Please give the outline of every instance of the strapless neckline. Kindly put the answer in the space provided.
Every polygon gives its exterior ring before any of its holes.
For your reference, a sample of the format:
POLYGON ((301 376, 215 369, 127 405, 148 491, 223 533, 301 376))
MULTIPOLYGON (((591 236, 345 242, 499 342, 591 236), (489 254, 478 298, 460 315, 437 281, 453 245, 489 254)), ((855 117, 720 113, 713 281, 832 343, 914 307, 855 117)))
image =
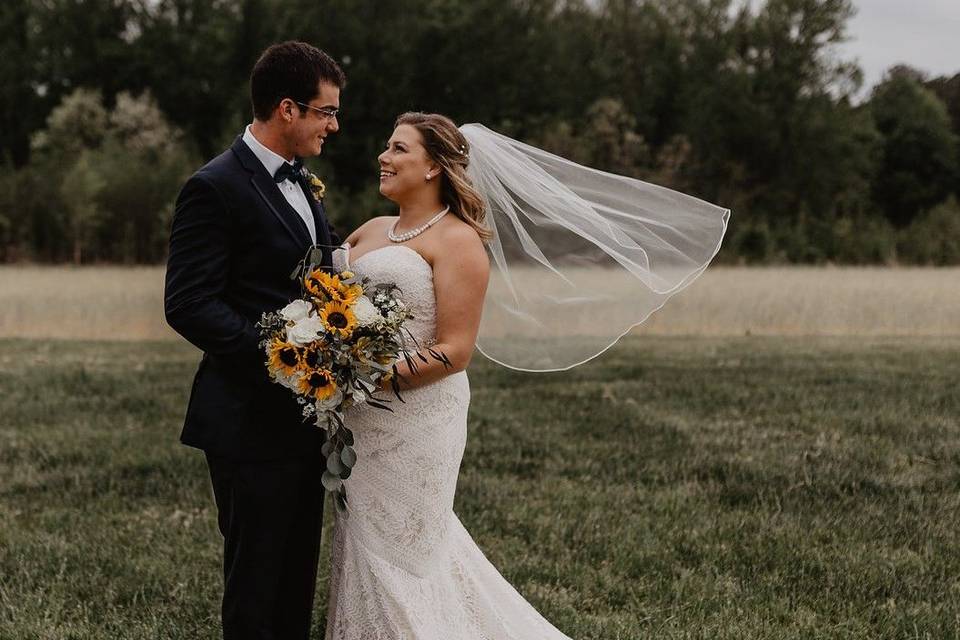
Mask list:
POLYGON ((351 259, 351 251, 352 247, 348 244, 345 244, 346 252, 344 263, 348 270, 364 259, 373 254, 389 249, 402 249, 413 254, 428 266, 432 267, 426 259, 417 251, 407 246, 398 244, 394 245, 386 245, 362 254, 359 258, 351 259))

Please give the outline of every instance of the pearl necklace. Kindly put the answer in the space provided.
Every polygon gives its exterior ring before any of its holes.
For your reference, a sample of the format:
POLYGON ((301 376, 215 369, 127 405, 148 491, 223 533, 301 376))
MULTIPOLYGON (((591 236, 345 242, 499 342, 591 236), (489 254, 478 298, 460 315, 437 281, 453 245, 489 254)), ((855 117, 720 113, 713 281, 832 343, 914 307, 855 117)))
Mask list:
POLYGON ((388 239, 395 243, 400 243, 411 239, 421 234, 436 223, 445 215, 449 212, 449 206, 447 206, 424 224, 416 228, 401 234, 395 234, 396 227, 399 222, 399 219, 395 221, 387 231, 387 235, 388 239))

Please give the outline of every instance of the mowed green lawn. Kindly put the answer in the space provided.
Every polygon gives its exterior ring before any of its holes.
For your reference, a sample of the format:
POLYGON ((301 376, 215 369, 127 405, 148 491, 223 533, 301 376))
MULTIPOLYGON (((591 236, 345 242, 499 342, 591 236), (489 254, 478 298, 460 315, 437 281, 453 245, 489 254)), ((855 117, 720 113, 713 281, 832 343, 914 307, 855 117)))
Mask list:
MULTIPOLYGON (((489 558, 544 615, 575 639, 678 638, 729 639, 960 638, 960 339, 746 338, 635 337, 587 365, 562 374, 519 374, 493 366, 478 355, 470 370, 473 392, 469 438, 456 510, 489 558)), ((83 343, 0 340, 0 639, 218 638, 221 549, 203 455, 177 444, 177 435, 198 353, 179 343, 83 343)), ((325 560, 317 598, 316 637, 322 637, 326 588, 325 560)))

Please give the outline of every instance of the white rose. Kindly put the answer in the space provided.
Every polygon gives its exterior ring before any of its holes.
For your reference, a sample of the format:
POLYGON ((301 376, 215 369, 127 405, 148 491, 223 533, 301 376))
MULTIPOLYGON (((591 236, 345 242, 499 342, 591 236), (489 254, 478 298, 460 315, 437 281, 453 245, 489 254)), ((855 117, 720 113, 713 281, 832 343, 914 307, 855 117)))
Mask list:
POLYGON ((315 316, 311 316, 298 320, 292 327, 288 327, 287 334, 288 341, 299 346, 304 346, 316 340, 322 332, 324 327, 319 317, 315 316))
POLYGON ((300 374, 294 373, 288 376, 278 371, 275 375, 277 382, 283 386, 294 391, 298 391, 298 383, 300 378, 300 374))
POLYGON ((335 409, 343 400, 343 392, 338 388, 331 396, 325 399, 315 401, 314 406, 318 414, 328 410, 335 409))
POLYGON ((359 325, 362 326, 369 326, 379 321, 382 317, 379 311, 373 303, 365 296, 360 296, 354 304, 353 311, 359 325))
POLYGON ((307 318, 311 309, 311 304, 306 301, 297 299, 290 303, 280 311, 281 316, 286 320, 295 322, 307 318))

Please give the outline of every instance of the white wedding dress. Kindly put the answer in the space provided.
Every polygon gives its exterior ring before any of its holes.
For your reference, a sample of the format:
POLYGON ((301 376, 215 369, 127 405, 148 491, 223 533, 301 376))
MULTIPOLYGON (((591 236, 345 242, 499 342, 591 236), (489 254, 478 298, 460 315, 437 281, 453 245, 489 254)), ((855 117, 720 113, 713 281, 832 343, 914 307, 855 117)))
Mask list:
MULTIPOLYGON (((336 514, 326 640, 570 640, 536 612, 483 555, 453 511, 454 495, 465 442, 470 391, 466 372, 458 372, 427 386, 403 392, 404 403, 392 402, 393 413, 364 405, 347 411, 346 420, 355 435, 358 463, 346 483, 350 510, 336 514)), ((407 325, 423 347, 435 343, 435 301, 431 266, 417 252, 404 245, 392 245, 369 252, 350 264, 348 250, 335 252, 337 269, 348 268, 376 282, 396 282, 415 317, 407 325)))

